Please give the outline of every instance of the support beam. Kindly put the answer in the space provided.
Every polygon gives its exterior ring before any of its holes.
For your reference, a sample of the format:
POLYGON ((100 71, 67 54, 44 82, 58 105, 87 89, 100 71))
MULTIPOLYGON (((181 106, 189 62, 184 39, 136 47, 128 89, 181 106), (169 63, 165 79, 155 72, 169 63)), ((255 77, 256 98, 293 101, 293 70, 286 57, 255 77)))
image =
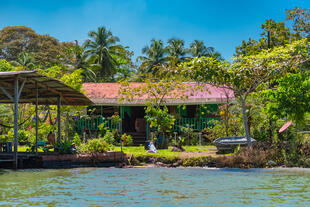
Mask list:
POLYGON ((19 99, 22 91, 26 82, 26 79, 24 79, 24 81, 22 83, 21 87, 19 88, 18 95, 18 99, 19 99))
POLYGON ((7 97, 11 99, 13 102, 14 100, 14 98, 9 94, 7 90, 0 85, 0 89, 5 93, 7 97))
POLYGON ((61 102, 61 98, 59 95, 57 98, 57 114, 58 130, 58 135, 57 142, 59 143, 61 140, 61 117, 60 112, 61 102))
POLYGON ((16 75, 14 82, 14 168, 17 169, 18 167, 18 133, 18 92, 19 94, 18 87, 18 78, 16 75))
POLYGON ((36 80, 35 84, 36 92, 36 106, 35 110, 36 114, 36 137, 35 150, 37 156, 38 153, 38 121, 39 123, 38 114, 38 85, 36 80))

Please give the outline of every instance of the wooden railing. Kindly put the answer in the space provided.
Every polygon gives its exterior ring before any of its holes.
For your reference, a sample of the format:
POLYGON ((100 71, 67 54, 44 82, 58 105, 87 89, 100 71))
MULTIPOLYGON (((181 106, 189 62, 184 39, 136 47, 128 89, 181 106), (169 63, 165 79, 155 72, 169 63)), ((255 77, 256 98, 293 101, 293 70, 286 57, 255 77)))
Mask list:
MULTIPOLYGON (((221 119, 217 117, 209 117, 207 118, 198 118, 200 119, 192 118, 185 118, 177 119, 171 130, 171 131, 175 131, 179 132, 181 131, 181 127, 190 127, 196 131, 200 131, 206 128, 211 127, 215 125, 215 121, 221 119)), ((119 125, 112 122, 111 119, 100 116, 93 118, 81 118, 77 120, 76 120, 75 124, 78 131, 93 130, 91 131, 99 130, 99 125, 103 123, 105 128, 106 127, 112 130, 113 129, 119 129, 119 125)))
POLYGON ((114 123, 113 123, 111 119, 100 116, 93 118, 81 118, 77 120, 76 120, 75 124, 78 131, 93 130, 91 131, 99 130, 99 125, 104 124, 104 127, 108 127, 107 128, 112 130, 113 129, 119 129, 119 125, 114 123))
POLYGON ((206 118, 198 118, 200 119, 192 118, 183 118, 176 120, 174 126, 172 127, 172 131, 176 131, 179 132, 181 131, 181 127, 189 127, 196 131, 200 131, 206 128, 214 126, 216 120, 220 120, 220 118, 216 117, 210 117, 206 118))

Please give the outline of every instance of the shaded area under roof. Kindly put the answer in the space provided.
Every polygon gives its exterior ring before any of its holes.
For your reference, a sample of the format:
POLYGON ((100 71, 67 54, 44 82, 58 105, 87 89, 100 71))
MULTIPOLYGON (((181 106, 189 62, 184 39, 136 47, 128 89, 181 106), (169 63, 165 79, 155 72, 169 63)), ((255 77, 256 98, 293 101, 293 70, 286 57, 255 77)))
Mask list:
POLYGON ((5 93, 3 89, 4 89, 14 98, 14 80, 17 76, 19 81, 19 86, 21 86, 26 79, 24 86, 20 94, 19 103, 29 103, 36 104, 36 81, 38 88, 38 105, 57 105, 57 97, 61 96, 61 105, 89 105, 94 104, 85 95, 78 91, 70 87, 58 80, 41 74, 38 74, 37 71, 9 71, 7 72, 0 72, 0 103, 14 103, 5 93))

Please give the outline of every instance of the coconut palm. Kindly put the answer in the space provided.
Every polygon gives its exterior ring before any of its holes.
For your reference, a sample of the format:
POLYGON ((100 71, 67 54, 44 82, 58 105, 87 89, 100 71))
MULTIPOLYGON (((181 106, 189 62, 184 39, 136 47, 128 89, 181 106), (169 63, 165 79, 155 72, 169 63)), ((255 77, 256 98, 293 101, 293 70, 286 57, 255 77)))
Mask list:
POLYGON ((167 52, 166 48, 165 48, 162 40, 158 40, 152 39, 151 42, 150 46, 145 46, 142 50, 142 54, 146 55, 144 56, 140 56, 136 59, 142 62, 140 66, 139 69, 142 73, 151 73, 156 74, 157 70, 156 66, 157 67, 158 67, 167 63, 167 52))
POLYGON ((186 59, 185 55, 187 54, 187 50, 188 49, 184 48, 184 40, 173 38, 172 38, 168 40, 168 43, 167 50, 169 54, 169 61, 171 65, 175 65, 186 60, 186 59))
POLYGON ((103 80, 111 80, 116 72, 116 68, 119 64, 116 59, 118 57, 127 58, 127 52, 125 48, 121 45, 115 43, 120 41, 118 37, 112 35, 112 32, 104 27, 98 27, 97 31, 90 31, 88 35, 91 39, 86 40, 85 45, 86 53, 94 59, 96 64, 100 64, 99 74, 103 80))
POLYGON ((207 47, 205 46, 203 41, 194 40, 194 42, 190 44, 190 52, 193 57, 198 57, 198 58, 203 56, 206 57, 213 57, 218 59, 220 60, 224 59, 221 56, 221 54, 219 52, 215 51, 214 47, 207 47))

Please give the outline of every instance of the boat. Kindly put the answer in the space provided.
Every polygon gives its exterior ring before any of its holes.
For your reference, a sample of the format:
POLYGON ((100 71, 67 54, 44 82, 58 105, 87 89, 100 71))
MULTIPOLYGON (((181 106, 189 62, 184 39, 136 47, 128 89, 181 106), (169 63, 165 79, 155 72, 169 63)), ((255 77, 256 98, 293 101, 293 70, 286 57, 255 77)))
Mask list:
MULTIPOLYGON (((220 137, 213 141, 214 145, 217 147, 218 151, 218 153, 232 153, 237 146, 247 146, 248 142, 247 143, 247 138, 244 136, 234 136, 230 137, 220 137)), ((251 138, 251 144, 253 144, 257 142, 255 139, 251 138)))

